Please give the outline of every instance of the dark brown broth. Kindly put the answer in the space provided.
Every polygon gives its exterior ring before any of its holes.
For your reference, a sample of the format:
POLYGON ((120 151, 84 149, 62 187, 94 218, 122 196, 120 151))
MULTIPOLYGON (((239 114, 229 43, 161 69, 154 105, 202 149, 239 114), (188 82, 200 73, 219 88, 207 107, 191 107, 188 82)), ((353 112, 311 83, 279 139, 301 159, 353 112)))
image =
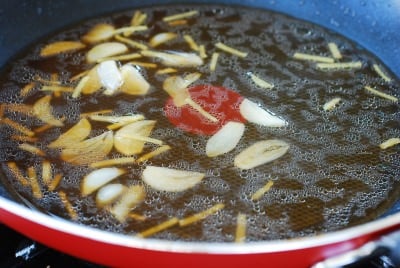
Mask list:
MULTIPOLYGON (((174 227, 153 236, 165 239, 195 241, 234 241, 236 217, 239 212, 247 214, 247 237, 248 241, 291 238, 336 230, 366 222, 379 216, 391 206, 400 190, 400 154, 398 146, 385 150, 379 149, 379 144, 388 138, 400 136, 399 105, 368 93, 362 87, 370 85, 399 97, 399 81, 386 83, 373 71, 372 64, 380 62, 356 44, 336 34, 311 24, 267 11, 219 6, 167 6, 141 9, 148 14, 148 30, 134 35, 135 40, 146 42, 156 33, 170 31, 191 35, 197 43, 205 45, 208 57, 204 66, 179 70, 178 75, 198 70, 203 75, 197 83, 225 86, 266 107, 287 120, 289 125, 283 128, 266 128, 247 123, 245 133, 239 145, 231 153, 211 159, 205 156, 205 147, 208 137, 186 133, 172 126, 164 116, 163 106, 168 96, 162 89, 162 83, 167 76, 154 74, 157 70, 142 68, 143 73, 152 86, 150 93, 143 97, 123 95, 105 96, 100 92, 73 100, 66 94, 52 100, 56 115, 66 117, 65 127, 51 129, 39 135, 37 145, 47 152, 47 157, 53 164, 55 173, 61 173, 65 176, 57 189, 65 191, 78 214, 80 223, 115 232, 134 234, 175 216, 181 218, 208 208, 221 201, 226 207, 216 214, 187 227, 174 227), (180 193, 156 192, 146 185, 147 198, 133 211, 148 217, 145 221, 129 220, 123 224, 117 222, 107 211, 96 208, 93 195, 82 198, 79 189, 81 178, 93 169, 83 166, 76 166, 61 162, 57 151, 49 149, 45 146, 78 121, 80 113, 112 108, 114 115, 141 113, 157 123, 151 137, 161 139, 173 149, 143 164, 127 166, 128 173, 115 181, 126 185, 141 184, 141 173, 147 164, 204 172, 207 176, 198 186, 180 193), (283 139, 291 145, 288 154, 274 162, 249 170, 243 170, 233 167, 233 157, 255 141, 274 138, 283 139), (360 70, 323 71, 316 69, 314 63, 292 59, 294 52, 330 56, 327 43, 335 41, 343 55, 342 62, 361 60, 364 64, 360 70), (208 62, 212 52, 217 51, 213 44, 220 41, 250 54, 244 59, 222 52, 215 73, 209 73, 208 62), (189 25, 171 27, 160 20, 166 15, 192 10, 199 9, 200 15, 189 19, 189 25), (246 74, 250 71, 273 83, 275 87, 271 91, 257 87, 246 74), (251 201, 249 196, 269 180, 274 180, 274 186, 257 202, 251 201), (321 106, 334 97, 341 97, 343 101, 333 111, 325 112, 321 106)), ((85 61, 85 50, 42 59, 37 54, 43 45, 58 40, 77 40, 98 22, 111 22, 116 28, 128 25, 133 12, 128 11, 106 17, 83 22, 78 26, 57 34, 32 47, 10 66, 10 70, 1 77, 1 102, 31 104, 46 94, 37 90, 24 99, 15 94, 37 74, 48 77, 52 73, 58 73, 67 85, 70 77, 90 67, 85 61)), ((15 161, 22 170, 34 165, 40 171, 43 158, 15 149, 18 143, 7 139, 14 132, 6 126, 1 126, 1 159, 7 182, 13 185, 13 190, 34 206, 48 213, 64 217, 69 217, 56 192, 48 192, 43 186, 44 198, 38 200, 33 198, 29 187, 21 187, 5 166, 7 161, 15 161)), ((6 111, 6 116, 31 128, 42 125, 37 119, 6 111)), ((190 51, 186 43, 180 38, 158 48, 165 50, 190 51)), ((92 122, 93 136, 104 132, 105 123, 92 122)), ((147 144, 144 152, 154 150, 154 146, 147 144)), ((121 156, 114 150, 110 157, 121 156)))

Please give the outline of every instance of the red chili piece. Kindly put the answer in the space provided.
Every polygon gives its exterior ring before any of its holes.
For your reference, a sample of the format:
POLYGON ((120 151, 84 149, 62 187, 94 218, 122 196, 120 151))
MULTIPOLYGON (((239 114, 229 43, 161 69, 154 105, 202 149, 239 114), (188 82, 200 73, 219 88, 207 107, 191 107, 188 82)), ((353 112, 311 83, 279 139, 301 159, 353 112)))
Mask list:
POLYGON ((166 102, 164 109, 165 114, 169 121, 177 127, 185 131, 195 134, 211 135, 215 133, 224 125, 230 121, 243 122, 247 121, 241 116, 239 107, 244 98, 239 94, 229 89, 220 86, 204 85, 197 85, 188 89, 191 99, 202 107, 206 111, 218 119, 218 122, 212 122, 206 118, 204 116, 187 104, 181 107, 176 107, 173 102, 173 98, 169 98, 166 102))

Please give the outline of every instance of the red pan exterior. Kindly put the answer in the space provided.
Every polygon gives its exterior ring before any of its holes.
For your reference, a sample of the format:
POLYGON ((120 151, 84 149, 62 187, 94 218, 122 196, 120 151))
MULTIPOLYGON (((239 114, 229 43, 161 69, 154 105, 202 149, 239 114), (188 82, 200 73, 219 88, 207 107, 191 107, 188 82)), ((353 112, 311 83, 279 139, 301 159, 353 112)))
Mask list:
POLYGON ((31 210, 4 199, 0 197, 0 221, 27 236, 39 242, 74 256, 96 263, 113 267, 150 267, 203 268, 208 266, 219 267, 309 267, 313 264, 326 258, 358 247, 375 238, 400 226, 400 217, 399 213, 380 220, 349 229, 315 237, 277 241, 241 244, 227 243, 223 244, 174 242, 128 237, 96 230, 60 219, 48 216, 31 210))

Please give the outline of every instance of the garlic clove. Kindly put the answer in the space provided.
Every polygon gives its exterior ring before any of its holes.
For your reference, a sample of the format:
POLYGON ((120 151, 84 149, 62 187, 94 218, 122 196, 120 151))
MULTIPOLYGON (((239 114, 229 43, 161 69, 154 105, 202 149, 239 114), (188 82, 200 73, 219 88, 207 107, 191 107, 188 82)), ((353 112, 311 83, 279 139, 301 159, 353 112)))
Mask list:
POLYGON ((105 88, 104 94, 107 95, 113 95, 116 93, 123 83, 123 79, 116 62, 112 60, 108 60, 100 63, 97 68, 97 73, 100 80, 101 85, 105 88))
POLYGON ((62 121, 54 116, 52 107, 50 103, 51 99, 51 95, 47 95, 36 101, 33 105, 33 113, 37 118, 43 122, 53 126, 57 126, 59 127, 64 125, 62 121))
POLYGON ((113 167, 105 167, 107 168, 103 168, 92 171, 83 178, 81 186, 81 192, 82 196, 86 196, 98 190, 99 188, 113 180, 122 175, 126 172, 124 169, 113 167))
POLYGON ((255 143, 244 150, 235 157, 234 161, 234 165, 239 168, 244 169, 250 169, 273 161, 283 156, 287 152, 289 148, 289 144, 284 141, 280 140, 264 140, 255 143))
POLYGON ((62 149, 61 154, 61 159, 67 162, 78 165, 84 165, 99 161, 104 159, 113 148, 113 131, 109 131, 102 134, 89 139, 84 140, 80 142, 75 143, 68 147, 62 149))
POLYGON ((243 117, 250 122, 253 123, 263 126, 272 127, 282 127, 288 124, 287 123, 284 119, 273 114, 272 112, 265 110, 259 106, 255 103, 247 99, 244 99, 240 105, 240 112, 243 117))
POLYGON ((142 75, 134 66, 127 64, 123 66, 122 66, 120 70, 121 72, 122 78, 124 82, 120 88, 121 92, 132 95, 145 95, 148 91, 150 89, 150 85, 145 79, 142 75))
POLYGON ((107 40, 113 37, 115 29, 113 25, 105 23, 100 23, 91 28, 88 33, 87 33, 81 38, 83 42, 91 44, 107 40))
POLYGON ((145 142, 145 138, 149 136, 151 132, 155 125, 156 121, 150 120, 142 120, 135 122, 131 123, 123 127, 117 131, 114 136, 114 145, 117 151, 125 155, 132 155, 136 154, 141 153, 144 147, 145 142), (143 137, 143 139, 138 139, 138 137, 143 137))
POLYGON ((171 53, 160 52, 148 50, 144 50, 140 52, 144 56, 148 57, 157 58, 161 60, 161 63, 167 66, 172 67, 195 67, 200 66, 204 63, 203 62, 202 58, 197 55, 193 53, 177 52, 169 52, 171 53))
POLYGON ((108 184, 104 186, 99 189, 96 195, 96 205, 101 208, 102 207, 109 205, 116 201, 128 188, 122 184, 118 183, 114 183, 112 184, 108 184))
POLYGON ((85 48, 84 44, 78 41, 59 41, 49 44, 42 48, 40 52, 40 56, 45 57, 53 56, 59 54, 73 51, 85 48))
POLYGON ((180 170, 163 167, 147 166, 143 172, 142 177, 143 181, 149 185, 156 190, 163 191, 173 192, 177 192, 184 191, 193 187, 197 184, 206 176, 202 173, 190 171, 180 170))
POLYGON ((86 55, 86 59, 88 63, 95 63, 104 58, 117 55, 128 52, 128 48, 125 44, 117 42, 104 42, 106 43, 101 43, 97 45, 90 49, 86 55))
POLYGON ((145 194, 144 187, 140 185, 133 185, 128 188, 123 194, 117 202, 111 207, 110 211, 113 216, 120 222, 125 222, 129 213, 133 209, 143 201, 145 197, 145 194))
POLYGON ((64 148, 72 146, 79 142, 83 140, 90 134, 91 130, 91 126, 90 122, 86 119, 81 119, 80 121, 68 130, 62 134, 55 140, 48 145, 49 148, 64 148))
POLYGON ((217 132, 209 139, 206 145, 206 155, 209 157, 215 157, 226 153, 234 149, 240 140, 243 134, 245 129, 245 125, 241 123, 237 122, 228 122, 217 132))

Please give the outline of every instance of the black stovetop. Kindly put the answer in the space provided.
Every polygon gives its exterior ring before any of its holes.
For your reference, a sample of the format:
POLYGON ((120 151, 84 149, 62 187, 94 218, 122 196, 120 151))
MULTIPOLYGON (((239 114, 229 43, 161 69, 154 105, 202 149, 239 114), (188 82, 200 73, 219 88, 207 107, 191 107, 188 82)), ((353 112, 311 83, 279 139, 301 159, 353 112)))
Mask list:
POLYGON ((20 234, 5 226, 0 224, 0 267, 3 268, 65 268, 100 268, 105 266, 97 265, 71 256, 49 248, 30 239, 20 234))

